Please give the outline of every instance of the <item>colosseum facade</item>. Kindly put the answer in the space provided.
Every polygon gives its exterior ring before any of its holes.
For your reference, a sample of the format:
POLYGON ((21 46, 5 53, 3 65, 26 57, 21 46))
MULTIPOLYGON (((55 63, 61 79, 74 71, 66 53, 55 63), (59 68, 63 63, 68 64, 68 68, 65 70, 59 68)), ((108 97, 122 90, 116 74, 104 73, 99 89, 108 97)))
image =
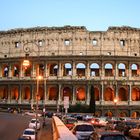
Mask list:
POLYGON ((64 96, 68 96, 69 98, 70 105, 74 105, 78 103, 88 105, 90 101, 90 88, 93 84, 95 93, 96 107, 96 112, 102 115, 110 114, 114 115, 116 112, 116 108, 119 116, 140 116, 140 29, 126 26, 118 27, 110 27, 105 31, 89 31, 83 26, 66 26, 62 27, 42 27, 14 29, 6 31, 0 31, 0 105, 3 106, 11 105, 26 106, 30 106, 36 103, 36 98, 38 99, 38 104, 44 106, 54 106, 58 107, 64 103, 64 96), (29 60, 29 66, 24 66, 23 64, 24 60, 29 60), (35 79, 38 75, 42 75, 43 79, 39 80, 35 79), (39 82, 38 93, 38 97, 36 97, 37 88, 37 81, 39 82), (118 101, 115 105, 114 100, 116 97, 118 101))

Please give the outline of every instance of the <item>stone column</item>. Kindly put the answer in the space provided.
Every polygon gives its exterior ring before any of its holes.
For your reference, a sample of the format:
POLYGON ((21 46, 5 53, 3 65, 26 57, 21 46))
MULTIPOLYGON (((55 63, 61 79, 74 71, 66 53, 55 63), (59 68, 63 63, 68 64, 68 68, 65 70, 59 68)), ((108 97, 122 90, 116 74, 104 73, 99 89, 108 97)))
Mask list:
POLYGON ((8 77, 12 77, 12 67, 10 63, 9 65, 9 70, 8 77))
POLYGON ((87 67, 85 76, 87 73, 87 77, 89 80, 90 74, 90 67, 89 69, 90 65, 89 67, 89 62, 87 62, 87 67))
POLYGON ((87 92, 86 96, 87 94, 86 99, 86 104, 89 105, 90 99, 90 91, 91 85, 88 85, 87 83, 86 88, 86 94, 87 92))
POLYGON ((129 98, 128 101, 130 105, 132 101, 132 85, 130 83, 129 88, 129 98))
POLYGON ((76 74, 76 66, 74 61, 73 60, 72 67, 72 73, 75 80, 76 74))
POLYGON ((18 93, 19 91, 19 102, 21 105, 22 101, 22 91, 21 84, 19 84, 18 93))
POLYGON ((102 80, 101 87, 101 96, 100 101, 103 105, 104 99, 104 84, 102 80))
POLYGON ((76 102, 76 93, 75 95, 76 91, 75 85, 73 85, 72 88, 72 96, 73 94, 72 100, 72 104, 75 104, 76 102))
POLYGON ((58 69, 59 67, 58 72, 58 77, 61 78, 62 76, 61 71, 62 73, 61 68, 61 62, 59 60, 59 65, 58 69))
POLYGON ((11 96, 10 85, 7 86, 8 90, 8 96, 7 99, 8 97, 7 102, 10 103, 11 101, 11 96))
POLYGON ((47 92, 46 85, 46 80, 44 80, 44 106, 46 103, 47 99, 46 90, 47 92))

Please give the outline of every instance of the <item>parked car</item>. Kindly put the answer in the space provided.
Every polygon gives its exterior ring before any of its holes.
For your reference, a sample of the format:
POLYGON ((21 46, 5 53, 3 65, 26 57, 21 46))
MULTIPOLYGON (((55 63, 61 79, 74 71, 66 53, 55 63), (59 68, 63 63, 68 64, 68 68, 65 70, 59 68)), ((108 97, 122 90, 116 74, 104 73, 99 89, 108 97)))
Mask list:
POLYGON ((90 135, 89 140, 128 140, 121 132, 115 131, 103 131, 97 132, 95 131, 90 135))
POLYGON ((82 140, 88 140, 90 135, 94 132, 92 131, 96 131, 95 130, 92 124, 88 123, 78 123, 73 127, 72 132, 77 138, 77 139, 82 140))
POLYGON ((129 134, 129 130, 133 128, 136 128, 137 124, 137 122, 130 121, 126 121, 125 123, 125 127, 123 131, 125 136, 128 136, 129 134))
POLYGON ((28 115, 34 117, 37 115, 38 117, 41 117, 43 115, 39 113, 35 114, 37 113, 34 111, 27 111, 23 113, 25 114, 23 115, 28 115))
POLYGON ((41 124, 39 120, 37 119, 36 121, 36 117, 35 119, 32 119, 29 123, 29 128, 33 128, 33 129, 37 128, 39 130, 41 128, 41 124))
POLYGON ((29 136, 22 136, 17 139, 19 140, 31 140, 31 137, 29 136))
POLYGON ((140 138, 140 124, 138 124, 136 128, 133 128, 129 130, 129 137, 132 138, 140 138))
POLYGON ((66 125, 67 129, 68 127, 70 131, 73 127, 74 127, 77 122, 78 122, 76 118, 69 117, 67 118, 66 118, 63 120, 65 125, 66 125))
POLYGON ((35 129, 28 128, 26 129, 25 129, 22 136, 26 136, 27 138, 27 136, 31 137, 31 140, 35 140, 36 134, 35 129))

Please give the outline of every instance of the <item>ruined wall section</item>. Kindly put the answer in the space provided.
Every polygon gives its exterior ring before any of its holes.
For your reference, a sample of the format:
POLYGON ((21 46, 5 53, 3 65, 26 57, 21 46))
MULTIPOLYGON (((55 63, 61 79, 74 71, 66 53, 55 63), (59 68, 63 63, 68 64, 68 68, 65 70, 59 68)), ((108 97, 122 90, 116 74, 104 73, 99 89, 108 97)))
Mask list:
POLYGON ((36 55, 45 56, 50 56, 57 55, 55 56, 70 55, 81 55, 85 56, 87 55, 94 56, 98 55, 125 56, 140 56, 140 29, 128 27, 122 26, 124 27, 109 27, 107 31, 89 31, 83 26, 65 26, 63 27, 40 27, 25 29, 14 29, 7 31, 1 31, 0 34, 0 58, 11 57, 24 57, 26 52, 27 52, 31 55, 29 56, 38 56, 36 55), (41 40, 42 44, 40 48, 38 44, 41 40))

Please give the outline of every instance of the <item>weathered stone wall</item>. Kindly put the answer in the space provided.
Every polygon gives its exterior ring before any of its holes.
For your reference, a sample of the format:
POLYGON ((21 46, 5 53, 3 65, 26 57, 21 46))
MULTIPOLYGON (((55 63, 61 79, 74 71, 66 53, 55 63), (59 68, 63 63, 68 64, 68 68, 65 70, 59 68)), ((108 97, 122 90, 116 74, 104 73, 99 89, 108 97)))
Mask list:
POLYGON ((139 47, 140 41, 140 29, 133 28, 129 27, 109 27, 107 31, 88 31, 85 27, 81 26, 76 26, 78 27, 72 26, 65 26, 63 27, 40 27, 25 29, 14 29, 6 31, 1 31, 0 34, 0 56, 1 58, 8 57, 18 57, 25 56, 25 51, 26 49, 30 51, 30 56, 34 56, 38 54, 37 52, 40 51, 40 55, 44 56, 59 55, 94 55, 99 55, 132 56, 139 56, 140 51, 139 47), (43 41, 43 45, 39 48, 38 41, 43 41), (19 42, 19 47, 15 47, 15 43, 19 42), (68 41, 69 43, 67 46, 64 41, 68 41), (122 47, 121 43, 123 43, 122 47), (93 42, 94 39, 94 44, 93 42))

